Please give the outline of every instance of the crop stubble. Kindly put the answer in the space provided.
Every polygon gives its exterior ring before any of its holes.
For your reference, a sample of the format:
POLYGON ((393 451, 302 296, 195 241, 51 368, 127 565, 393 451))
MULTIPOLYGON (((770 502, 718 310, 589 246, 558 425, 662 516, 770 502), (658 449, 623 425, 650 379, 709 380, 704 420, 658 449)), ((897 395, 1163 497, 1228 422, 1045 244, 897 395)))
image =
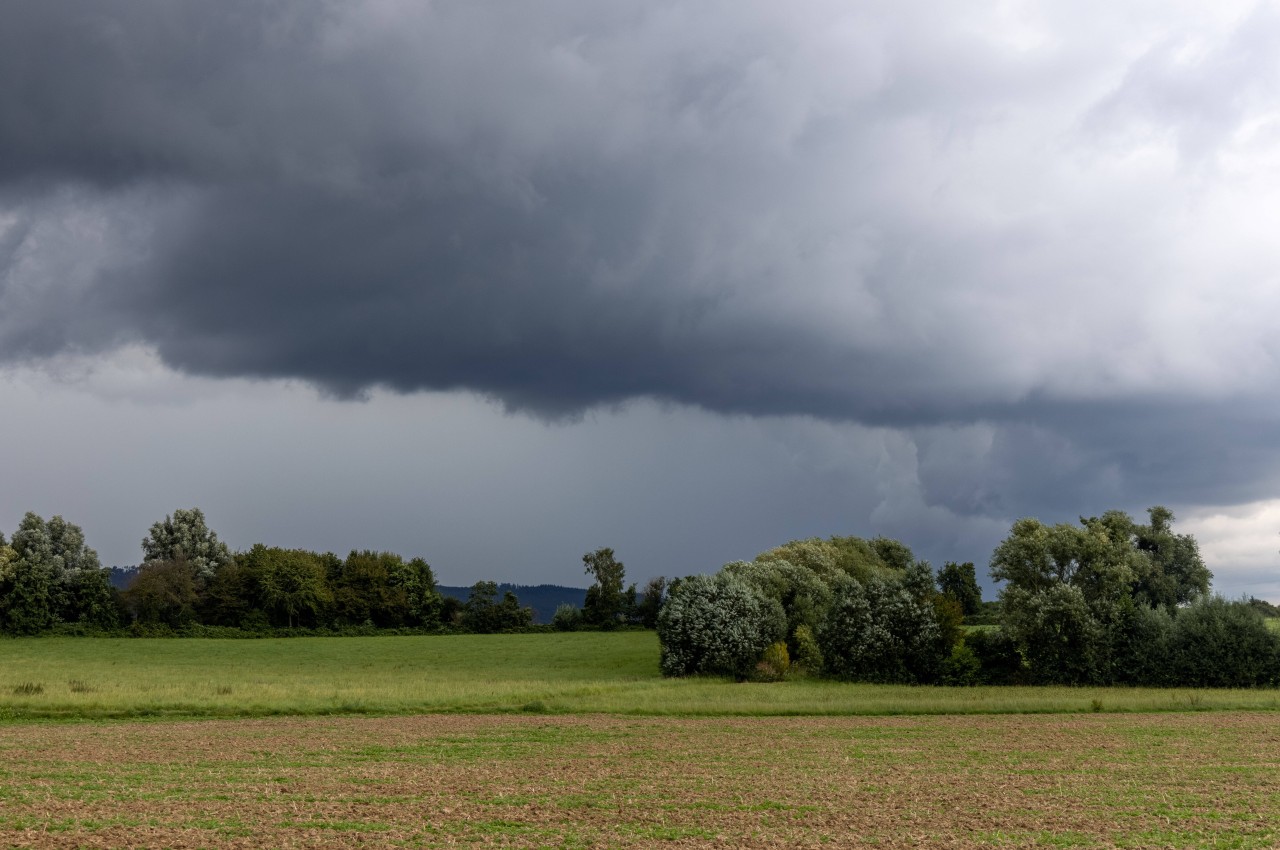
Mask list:
POLYGON ((145 723, 16 724, 0 726, 0 845, 19 847, 646 847, 971 846, 1273 847, 1280 843, 1280 736, 1274 714, 1133 715, 695 719, 600 716, 430 716, 371 718, 294 718, 145 723))

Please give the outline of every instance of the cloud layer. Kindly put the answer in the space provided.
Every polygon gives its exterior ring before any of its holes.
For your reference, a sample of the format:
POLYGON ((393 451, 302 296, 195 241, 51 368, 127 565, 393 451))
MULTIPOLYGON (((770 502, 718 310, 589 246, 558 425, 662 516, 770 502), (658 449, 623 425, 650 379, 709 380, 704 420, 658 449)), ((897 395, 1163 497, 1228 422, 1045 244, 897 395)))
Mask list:
POLYGON ((533 6, 475 2, 20 2, 7 6, 0 47, 0 225, 0 360, 16 363, 142 346, 176 370, 203 377, 302 379, 342 399, 375 391, 467 390, 551 420, 643 398, 737 416, 799 417, 897 430, 911 445, 921 498, 950 516, 988 518, 1150 504, 1238 504, 1269 497, 1278 482, 1280 247, 1273 234, 1280 175, 1280 15, 1268 4, 1011 4, 941 10, 936 4, 557 2, 533 6))

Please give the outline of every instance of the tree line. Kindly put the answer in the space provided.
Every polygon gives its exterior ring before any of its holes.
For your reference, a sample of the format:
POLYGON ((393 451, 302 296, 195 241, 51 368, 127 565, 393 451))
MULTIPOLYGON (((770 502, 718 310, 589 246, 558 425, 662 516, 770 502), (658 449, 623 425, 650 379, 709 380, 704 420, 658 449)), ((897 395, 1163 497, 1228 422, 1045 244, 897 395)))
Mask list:
POLYGON ((850 681, 933 684, 1068 684, 1247 687, 1280 684, 1280 637, 1268 629, 1256 601, 1231 601, 1209 594, 1210 576, 1192 536, 1172 531, 1173 512, 1154 506, 1145 525, 1118 511, 1050 527, 1034 519, 1019 520, 991 557, 991 576, 1003 583, 994 628, 965 628, 965 617, 975 615, 982 604, 973 563, 948 563, 937 574, 899 541, 850 537, 796 541, 758 555, 752 562, 731 562, 714 575, 694 575, 672 582, 657 621, 664 675, 716 674, 745 679, 778 679, 796 671, 850 681))
POLYGON ((0 631, 21 636, 47 632, 98 633, 127 628, 135 634, 159 634, 196 629, 368 631, 387 630, 495 632, 530 628, 534 614, 509 591, 499 597, 497 584, 489 581, 476 582, 466 602, 439 594, 435 575, 426 560, 371 550, 352 551, 345 559, 330 553, 256 545, 244 552, 232 553, 209 527, 201 510, 178 510, 153 525, 142 543, 143 560, 126 590, 114 589, 94 550, 87 546, 82 529, 58 516, 48 520, 29 512, 8 541, 0 533, 0 631))

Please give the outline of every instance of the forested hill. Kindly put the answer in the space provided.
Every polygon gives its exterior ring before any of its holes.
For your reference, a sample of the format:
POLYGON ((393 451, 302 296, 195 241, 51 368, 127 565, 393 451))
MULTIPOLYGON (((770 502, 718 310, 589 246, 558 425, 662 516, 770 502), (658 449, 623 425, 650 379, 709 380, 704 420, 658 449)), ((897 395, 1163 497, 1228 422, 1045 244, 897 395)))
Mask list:
MULTIPOLYGON (((530 606, 533 610, 535 623, 549 623, 557 607, 565 602, 581 609, 584 603, 586 594, 585 588, 578 588, 546 584, 531 586, 503 583, 498 585, 499 596, 510 590, 515 594, 521 606, 530 606)), ((470 596, 471 588, 441 585, 437 585, 437 590, 443 595, 465 602, 470 596)))

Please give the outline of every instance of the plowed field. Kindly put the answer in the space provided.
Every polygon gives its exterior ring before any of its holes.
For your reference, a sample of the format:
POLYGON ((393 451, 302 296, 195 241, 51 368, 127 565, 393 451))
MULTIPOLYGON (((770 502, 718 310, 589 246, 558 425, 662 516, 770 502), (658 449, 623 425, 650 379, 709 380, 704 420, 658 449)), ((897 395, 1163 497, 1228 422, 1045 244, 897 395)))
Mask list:
POLYGON ((16 724, 0 726, 0 846, 217 848, 246 847, 977 847, 1272 847, 1280 845, 1280 725, 1275 714, 1206 713, 1202 714, 1130 715, 696 719, 618 717, 452 716, 245 719, 147 723, 16 724))

